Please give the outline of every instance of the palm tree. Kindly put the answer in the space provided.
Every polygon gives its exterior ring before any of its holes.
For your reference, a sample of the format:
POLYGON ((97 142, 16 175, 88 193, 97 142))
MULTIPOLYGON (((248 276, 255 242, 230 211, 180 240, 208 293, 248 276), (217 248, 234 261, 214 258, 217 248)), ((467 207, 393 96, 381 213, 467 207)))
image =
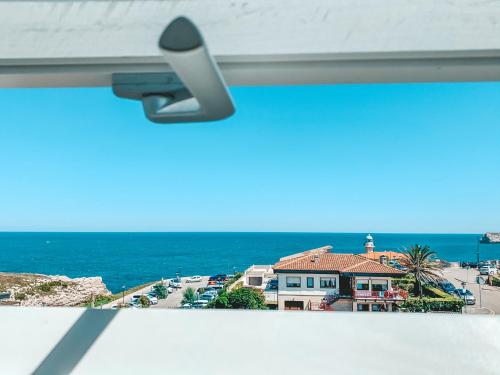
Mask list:
POLYGON ((435 252, 431 250, 429 246, 421 246, 417 244, 404 251, 404 256, 401 263, 408 268, 408 272, 414 275, 416 282, 416 288, 420 297, 422 297, 422 285, 440 278, 440 273, 441 271, 439 265, 434 260, 435 252))

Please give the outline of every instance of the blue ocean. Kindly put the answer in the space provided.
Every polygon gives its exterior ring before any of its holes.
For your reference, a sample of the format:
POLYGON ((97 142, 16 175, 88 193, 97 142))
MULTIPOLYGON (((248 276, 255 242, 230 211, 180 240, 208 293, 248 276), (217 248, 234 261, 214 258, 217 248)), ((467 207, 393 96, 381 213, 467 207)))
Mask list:
MULTIPOLYGON (((346 253, 360 253, 364 251, 363 243, 367 233, 81 233, 51 232, 22 233, 2 232, 0 236, 0 272, 21 272, 66 275, 70 277, 101 276, 109 289, 114 292, 120 291, 123 285, 127 288, 147 282, 174 276, 177 272, 183 275, 225 273, 241 271, 253 264, 273 264, 281 257, 305 250, 326 245, 334 246, 332 251, 346 253)), ((429 246, 437 253, 439 258, 452 261, 475 260, 479 234, 380 234, 372 233, 377 250, 399 250, 416 243, 429 246)), ((480 245, 481 259, 500 259, 500 245, 480 245)))

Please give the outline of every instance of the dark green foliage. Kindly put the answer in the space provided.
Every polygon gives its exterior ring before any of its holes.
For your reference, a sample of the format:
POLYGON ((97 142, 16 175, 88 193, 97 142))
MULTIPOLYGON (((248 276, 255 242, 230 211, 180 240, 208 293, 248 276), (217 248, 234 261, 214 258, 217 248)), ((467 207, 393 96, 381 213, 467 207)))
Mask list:
POLYGON ((492 285, 495 286, 499 286, 500 288, 500 278, 498 277, 493 277, 492 280, 492 285))
POLYGON ((228 293, 228 299, 229 305, 233 309, 267 309, 263 293, 259 290, 248 288, 238 288, 228 293))
POLYGON ((209 304, 208 308, 229 309, 258 309, 262 310, 267 309, 267 307, 263 293, 259 290, 248 288, 237 288, 228 293, 227 290, 223 290, 216 299, 209 304))
POLYGON ((415 285, 414 294, 420 296, 424 295, 423 294, 422 286, 439 278, 440 266, 435 260, 435 252, 430 249, 428 245, 422 246, 417 244, 404 251, 404 257, 401 261, 402 264, 408 268, 408 273, 412 274, 415 278, 415 285))
POLYGON ((160 284, 156 284, 153 286, 153 290, 156 294, 158 299, 165 299, 167 296, 167 289, 164 284, 158 283, 160 284))
POLYGON ((407 274, 403 277, 397 278, 393 278, 392 281, 392 286, 401 288, 411 293, 413 293, 415 286, 415 278, 413 274, 407 274))
POLYGON ((450 296, 450 298, 434 298, 422 297, 418 298, 412 297, 408 298, 400 307, 402 311, 413 312, 426 312, 433 311, 456 312, 461 312, 462 308, 464 305, 464 301, 460 299, 456 298, 450 296))
POLYGON ((139 299, 139 302, 143 308, 146 308, 150 306, 150 302, 148 298, 144 295, 141 295, 139 299))

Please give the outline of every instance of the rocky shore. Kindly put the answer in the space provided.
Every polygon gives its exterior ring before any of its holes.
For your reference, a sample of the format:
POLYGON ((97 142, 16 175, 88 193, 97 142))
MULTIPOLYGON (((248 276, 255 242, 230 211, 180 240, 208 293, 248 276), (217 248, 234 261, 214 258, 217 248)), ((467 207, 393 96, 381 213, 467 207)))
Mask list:
POLYGON ((10 297, 0 300, 1 304, 28 306, 76 306, 91 300, 93 296, 99 296, 110 295, 111 293, 103 282, 101 277, 93 277, 71 278, 65 276, 53 275, 32 274, 0 273, 0 294, 5 293, 10 294, 10 297))

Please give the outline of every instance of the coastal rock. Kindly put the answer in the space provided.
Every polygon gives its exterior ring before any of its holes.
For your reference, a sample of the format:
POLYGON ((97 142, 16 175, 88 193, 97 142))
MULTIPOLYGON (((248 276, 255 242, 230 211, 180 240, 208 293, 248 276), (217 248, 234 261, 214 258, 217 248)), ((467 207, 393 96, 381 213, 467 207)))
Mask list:
POLYGON ((76 306, 91 300, 93 296, 102 295, 110 295, 111 293, 103 282, 101 277, 92 277, 70 278, 66 276, 58 275, 53 276, 49 275, 31 274, 0 273, 0 291, 10 292, 10 298, 3 302, 9 304, 19 304, 22 306, 76 306))

